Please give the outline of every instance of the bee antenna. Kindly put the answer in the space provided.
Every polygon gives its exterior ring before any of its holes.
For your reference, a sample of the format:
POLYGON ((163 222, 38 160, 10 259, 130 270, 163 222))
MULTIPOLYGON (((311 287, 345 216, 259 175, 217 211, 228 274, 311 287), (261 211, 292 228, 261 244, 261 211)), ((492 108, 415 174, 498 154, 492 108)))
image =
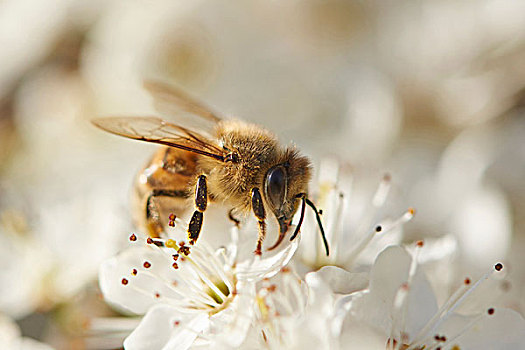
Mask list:
POLYGON ((313 202, 311 202, 308 198, 304 197, 306 204, 308 204, 314 211, 316 215, 316 218, 320 231, 323 241, 325 247, 326 255, 329 256, 329 247, 325 234, 323 226, 321 220, 319 212, 315 206, 313 202))
POLYGON ((299 195, 298 194, 297 198, 301 198, 302 202, 301 212, 300 219, 293 234, 290 238, 290 241, 294 240, 299 232, 300 228, 302 225, 304 217, 305 211, 305 202, 306 194, 303 193, 299 195))

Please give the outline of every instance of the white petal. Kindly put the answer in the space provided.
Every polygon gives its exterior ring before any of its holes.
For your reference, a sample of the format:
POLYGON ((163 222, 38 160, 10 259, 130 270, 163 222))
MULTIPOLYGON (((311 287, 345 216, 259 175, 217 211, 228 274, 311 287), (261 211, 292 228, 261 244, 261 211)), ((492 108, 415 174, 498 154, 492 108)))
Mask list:
POLYGON ((501 309, 495 309, 494 315, 486 317, 452 343, 459 345, 461 349, 487 349, 510 350, 525 349, 525 321, 520 314, 512 310, 503 308, 501 309))
POLYGON ((19 341, 18 347, 14 347, 18 350, 52 350, 54 349, 50 346, 46 344, 33 339, 26 337, 22 337, 19 341))
POLYGON ((370 291, 385 303, 392 304, 394 298, 400 286, 407 281, 408 273, 411 261, 411 257, 402 247, 396 246, 390 246, 381 252, 377 258, 371 270, 370 276, 370 291))
POLYGON ((155 296, 156 291, 164 297, 176 297, 170 286, 170 281, 176 281, 179 277, 165 256, 156 250, 144 246, 142 247, 133 247, 112 258, 105 261, 101 266, 99 272, 99 284, 104 297, 108 302, 126 310, 139 314, 143 314, 147 311, 149 307, 163 300, 161 299, 156 299, 155 296), (146 260, 150 263, 152 267, 147 272, 154 272, 158 277, 156 278, 146 274, 143 265, 146 260), (138 271, 137 276, 132 276, 131 273, 135 267, 138 271), (128 280, 128 284, 123 286, 122 282, 123 277, 128 280))
POLYGON ((315 273, 331 288, 334 293, 347 294, 365 289, 368 285, 368 275, 365 273, 351 273, 341 268, 334 266, 324 266, 315 273))
POLYGON ((220 347, 229 349, 240 346, 244 341, 252 324, 253 313, 254 309, 255 286, 251 283, 244 284, 239 282, 237 285, 237 295, 228 306, 227 308, 211 317, 210 333, 218 336, 213 341, 212 349, 220 347))
MULTIPOLYGON (((350 307, 351 315, 357 319, 366 322, 370 325, 387 332, 390 330, 393 316, 392 311, 395 298, 402 284, 408 281, 411 258, 404 248, 397 246, 391 246, 384 250, 377 258, 371 272, 370 290, 356 293, 352 296, 350 307)), ((437 309, 437 302, 430 286, 423 273, 418 269, 412 279, 406 303, 408 304, 404 331, 413 337, 435 313, 437 309)))
POLYGON ((128 336, 124 342, 124 348, 127 350, 176 350, 184 350, 189 348, 195 340, 200 332, 204 331, 209 325, 209 320, 206 314, 189 315, 179 313, 175 308, 165 305, 156 305, 149 310, 142 320, 138 327, 128 336))
POLYGON ((348 317, 344 322, 342 332, 340 338, 339 338, 341 350, 360 350, 364 349, 369 350, 384 350, 387 338, 382 332, 379 332, 360 321, 355 319, 352 317, 348 317))
POLYGON ((464 255, 464 259, 472 268, 485 269, 506 255, 509 249, 511 243, 512 227, 512 220, 507 199, 502 191, 496 187, 489 187, 485 186, 478 189, 469 194, 455 211, 458 214, 453 218, 451 229, 457 236, 464 255))
MULTIPOLYGON (((241 280, 253 281, 271 277, 277 273, 285 266, 286 266, 295 253, 298 247, 301 235, 300 233, 292 242, 286 237, 276 249, 269 251, 263 248, 261 256, 256 256, 253 252, 255 242, 253 239, 241 241, 239 245, 238 262, 236 268, 236 275, 241 280)), ((289 230, 289 234, 294 231, 295 226, 291 225, 289 230)))

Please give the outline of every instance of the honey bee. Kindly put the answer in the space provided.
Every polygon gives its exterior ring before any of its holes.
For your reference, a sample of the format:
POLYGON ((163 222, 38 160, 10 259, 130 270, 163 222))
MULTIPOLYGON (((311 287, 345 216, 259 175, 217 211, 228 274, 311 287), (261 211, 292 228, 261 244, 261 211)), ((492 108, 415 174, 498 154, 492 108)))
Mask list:
POLYGON ((190 244, 196 244, 203 222, 203 215, 209 202, 222 203, 230 208, 229 217, 237 224, 241 223, 235 216, 253 213, 258 221, 258 237, 255 253, 261 255, 262 244, 266 234, 266 213, 269 208, 279 225, 279 234, 277 240, 268 250, 274 249, 281 243, 287 232, 295 213, 301 204, 300 219, 290 240, 295 239, 303 221, 306 205, 310 206, 315 213, 327 255, 329 250, 318 210, 308 198, 308 186, 311 176, 311 164, 308 158, 301 155, 294 147, 282 147, 274 134, 259 126, 239 120, 221 118, 209 108, 176 88, 160 82, 147 82, 143 85, 151 93, 158 111, 175 116, 180 123, 175 124, 157 117, 107 117, 92 120, 93 124, 107 132, 133 139, 162 145, 137 177, 134 189, 133 209, 135 221, 153 237, 159 237, 164 229, 167 217, 172 213, 179 215, 192 206, 193 200, 194 210, 187 229, 190 244))

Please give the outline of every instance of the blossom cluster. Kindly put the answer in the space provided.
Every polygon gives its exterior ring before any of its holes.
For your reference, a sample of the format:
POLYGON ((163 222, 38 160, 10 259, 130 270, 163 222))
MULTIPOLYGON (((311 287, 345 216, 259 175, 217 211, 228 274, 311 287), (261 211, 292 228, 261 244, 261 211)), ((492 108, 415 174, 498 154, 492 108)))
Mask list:
POLYGON ((394 219, 378 217, 388 195, 391 184, 390 176, 383 177, 355 228, 344 219, 353 214, 346 204, 346 195, 332 175, 339 171, 335 162, 325 162, 320 173, 316 195, 322 214, 331 255, 326 256, 314 215, 306 216, 298 239, 285 241, 276 249, 256 255, 250 247, 256 240, 257 225, 248 219, 240 224, 232 224, 226 239, 215 247, 206 237, 214 234, 213 225, 209 225, 195 245, 186 244, 186 221, 174 218, 162 238, 152 238, 135 232, 129 236, 129 247, 100 266, 99 282, 105 300, 137 323, 120 325, 117 319, 96 330, 128 334, 123 343, 125 349, 265 349, 415 349, 517 349, 525 347, 525 321, 519 313, 505 305, 506 269, 499 261, 477 278, 464 277, 443 279, 440 268, 446 263, 448 270, 454 270, 453 263, 460 253, 455 238, 448 236, 433 240, 409 242, 403 239, 403 227, 416 213, 411 207, 394 219))

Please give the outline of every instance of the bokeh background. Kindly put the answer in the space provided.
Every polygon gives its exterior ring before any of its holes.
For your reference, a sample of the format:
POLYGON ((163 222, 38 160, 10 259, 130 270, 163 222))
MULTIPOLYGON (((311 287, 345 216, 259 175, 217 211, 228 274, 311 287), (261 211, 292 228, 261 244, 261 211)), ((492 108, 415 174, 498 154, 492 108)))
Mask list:
POLYGON ((525 1, 506 2, 494 0, 365 1, 323 0, 255 1, 159 0, 155 1, 7 0, 0 2, 0 269, 0 335, 22 335, 51 344, 56 349, 110 348, 116 345, 90 332, 89 321, 114 314, 101 300, 97 285, 98 264, 121 249, 131 228, 128 198, 133 178, 156 147, 109 136, 94 128, 88 120, 99 115, 151 115, 155 112, 141 82, 145 79, 161 79, 183 88, 223 113, 257 123, 275 131, 285 144, 293 140, 317 165, 325 158, 337 158, 345 172, 353 175, 357 197, 372 191, 385 173, 391 174, 394 187, 387 209, 398 212, 410 206, 417 210, 417 217, 405 227, 405 240, 455 235, 460 248, 453 265, 445 267, 459 274, 479 275, 496 261, 503 261, 508 269, 507 304, 524 314, 525 308, 525 148, 525 1))

